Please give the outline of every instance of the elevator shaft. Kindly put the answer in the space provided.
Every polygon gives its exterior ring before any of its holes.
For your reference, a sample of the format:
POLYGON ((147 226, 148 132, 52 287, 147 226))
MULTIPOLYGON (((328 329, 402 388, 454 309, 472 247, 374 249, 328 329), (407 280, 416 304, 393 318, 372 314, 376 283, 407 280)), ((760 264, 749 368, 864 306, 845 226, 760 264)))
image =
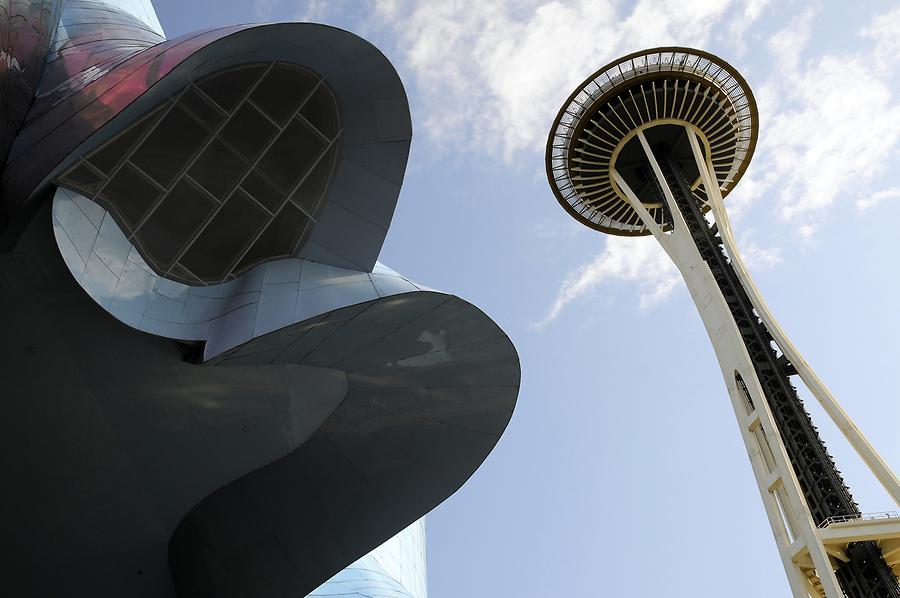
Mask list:
MULTIPOLYGON (((780 355, 770 333, 756 311, 732 266, 716 227, 708 224, 679 165, 667 146, 655 146, 653 151, 663 175, 675 201, 675 206, 669 205, 657 180, 648 166, 645 174, 658 201, 672 212, 680 213, 702 258, 709 268, 737 326, 774 419, 813 520, 817 524, 832 516, 860 516, 860 512, 789 378, 795 371, 784 355, 780 355)), ((871 541, 850 543, 846 551, 849 561, 840 563, 835 574, 847 598, 900 598, 900 585, 885 561, 877 544, 871 541)))

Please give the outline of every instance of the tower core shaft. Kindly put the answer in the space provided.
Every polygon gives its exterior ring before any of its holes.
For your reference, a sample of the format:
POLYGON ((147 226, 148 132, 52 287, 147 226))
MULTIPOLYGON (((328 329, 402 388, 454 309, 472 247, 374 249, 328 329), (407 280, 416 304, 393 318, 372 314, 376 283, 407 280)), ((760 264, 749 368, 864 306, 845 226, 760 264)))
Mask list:
MULTIPOLYGON (((820 437, 791 380, 797 373, 788 359, 781 353, 763 321, 758 315, 735 272, 722 239, 715 224, 710 225, 701 213, 701 204, 690 194, 690 187, 669 147, 657 146, 652 149, 675 204, 669 204, 659 184, 652 186, 659 201, 668 207, 669 215, 676 210, 683 219, 702 259, 710 270, 738 331, 770 412, 813 521, 819 523, 835 518, 858 519, 862 515, 820 437)), ((883 558, 880 549, 874 541, 850 542, 845 550, 847 560, 838 564, 835 573, 842 589, 850 597, 898 596, 897 580, 883 558)), ((756 408, 746 382, 739 372, 735 370, 735 391, 745 399, 747 415, 753 414, 756 408)), ((770 441, 761 433, 763 440, 760 450, 771 451, 770 441)))

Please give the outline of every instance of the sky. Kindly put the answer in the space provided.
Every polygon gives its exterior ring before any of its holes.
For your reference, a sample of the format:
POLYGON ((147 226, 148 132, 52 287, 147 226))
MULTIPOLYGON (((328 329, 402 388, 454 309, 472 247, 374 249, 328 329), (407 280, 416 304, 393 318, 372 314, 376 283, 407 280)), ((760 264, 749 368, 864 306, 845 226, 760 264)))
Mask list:
MULTIPOLYGON (((743 255, 781 326, 893 469, 900 470, 900 392, 894 376, 900 366, 897 247, 890 227, 900 219, 900 11, 894 1, 646 0, 483 0, 478 2, 410 0, 153 0, 167 36, 239 22, 310 20, 345 28, 375 43, 396 66, 409 96, 415 135, 404 185, 380 260, 413 280, 466 298, 495 319, 515 343, 521 358, 522 386, 513 420, 494 452, 465 486, 428 516, 429 597, 723 597, 787 596, 789 590, 714 353, 685 286, 652 238, 609 237, 578 225, 555 201, 544 174, 544 147, 551 122, 568 94, 591 73, 623 54, 654 46, 683 45, 711 51, 734 65, 749 81, 760 110, 759 144, 749 170, 726 202, 743 255)), ((863 513, 897 509, 807 392, 808 407, 863 513)))

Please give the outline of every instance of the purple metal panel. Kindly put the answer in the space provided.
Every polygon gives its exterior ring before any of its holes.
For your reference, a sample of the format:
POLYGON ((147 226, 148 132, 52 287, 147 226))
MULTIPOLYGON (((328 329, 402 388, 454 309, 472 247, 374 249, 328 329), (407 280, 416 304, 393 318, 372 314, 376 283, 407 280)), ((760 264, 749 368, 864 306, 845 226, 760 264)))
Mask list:
POLYGON ((0 0, 0 162, 5 160, 14 138, 22 124, 34 98, 44 67, 44 61, 54 33, 62 5, 62 0, 0 0))
POLYGON ((233 33, 253 26, 241 25, 194 33, 156 45, 136 53, 102 76, 88 82, 73 93, 66 93, 60 98, 51 94, 43 98, 34 108, 41 115, 30 120, 17 137, 9 155, 0 185, 0 225, 4 244, 11 244, 30 216, 29 198, 34 190, 53 169, 80 144, 186 59, 202 48, 233 33))
MULTIPOLYGON (((394 210, 411 137, 408 105, 401 81, 387 59, 367 42, 339 29, 310 24, 274 24, 262 26, 246 25, 201 32, 141 49, 142 41, 128 40, 128 46, 119 46, 121 40, 70 38, 67 30, 57 36, 53 71, 13 145, 0 178, 0 247, 12 247, 35 211, 50 180, 152 108, 160 104, 192 80, 225 67, 252 61, 283 60, 303 65, 326 80, 339 102, 341 141, 339 162, 324 200, 325 207, 307 242, 297 250, 297 256, 344 267, 370 271, 381 247, 394 210), (369 176, 386 183, 371 184, 360 182, 369 176)), ((87 0, 69 0, 68 7, 80 4, 97 5, 87 0)), ((143 25, 135 25, 135 31, 147 32, 143 25)))

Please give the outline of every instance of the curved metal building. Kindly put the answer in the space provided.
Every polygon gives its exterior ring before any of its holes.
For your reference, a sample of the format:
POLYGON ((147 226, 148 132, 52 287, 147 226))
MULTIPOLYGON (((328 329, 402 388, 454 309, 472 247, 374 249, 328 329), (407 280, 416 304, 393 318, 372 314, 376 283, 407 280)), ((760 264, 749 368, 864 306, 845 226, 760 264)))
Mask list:
POLYGON ((220 596, 377 595, 417 598, 426 596, 423 515, 458 489, 487 457, 510 420, 521 377, 516 351, 505 333, 478 308, 458 297, 421 286, 377 262, 400 191, 412 133, 406 94, 393 66, 373 45, 348 32, 313 23, 242 25, 166 39, 148 0, 0 0, 3 169, 0 174, 0 305, 7 320, 0 348, 5 429, 2 438, 6 483, 0 532, 10 550, 4 562, 4 587, 11 595, 220 596))

